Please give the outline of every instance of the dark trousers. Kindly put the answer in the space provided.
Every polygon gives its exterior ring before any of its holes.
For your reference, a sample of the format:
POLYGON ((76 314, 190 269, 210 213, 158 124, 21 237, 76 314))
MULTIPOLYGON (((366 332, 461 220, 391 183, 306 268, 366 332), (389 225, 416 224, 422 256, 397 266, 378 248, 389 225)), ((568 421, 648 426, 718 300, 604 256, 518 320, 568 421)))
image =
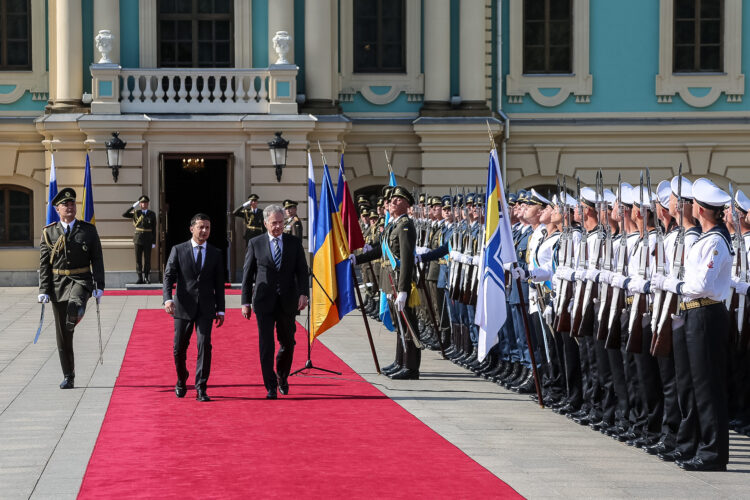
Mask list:
POLYGON ((421 363, 421 350, 417 348, 412 339, 412 335, 409 331, 409 326, 416 335, 417 333, 416 326, 418 322, 414 308, 410 307, 405 307, 403 311, 404 317, 400 314, 390 300, 388 303, 393 323, 396 328, 396 362, 402 368, 419 371, 421 363), (406 322, 404 320, 405 316, 406 322))
POLYGON ((671 351, 668 357, 658 357, 657 359, 663 392, 664 412, 662 424, 661 438, 669 447, 674 447, 681 418, 677 395, 674 357, 671 351))
POLYGON ((174 318, 175 334, 173 352, 178 382, 184 385, 189 375, 186 366, 186 354, 192 333, 195 327, 198 353, 196 362, 195 387, 205 390, 210 371, 212 354, 211 335, 213 317, 199 317, 193 320, 174 318))
POLYGON ((694 409, 696 413, 698 436, 695 456, 701 458, 705 463, 724 464, 728 463, 729 446, 727 396, 726 392, 727 376, 727 348, 729 324, 727 311, 723 303, 687 310, 685 316, 685 339, 694 396, 694 409))
POLYGON ((146 276, 150 275, 151 265, 151 246, 149 243, 148 245, 134 244, 135 257, 136 269, 136 273, 140 275, 142 273, 146 276))
POLYGON ((605 344, 605 340, 599 340, 593 339, 596 360, 598 379, 600 389, 599 394, 598 408, 601 412, 601 419, 609 424, 614 423, 615 412, 617 405, 617 399, 614 388, 613 374, 609 360, 609 356, 605 344))
POLYGON ((51 303, 52 308, 55 321, 57 346, 61 366, 64 377, 75 376, 75 369, 73 343, 74 330, 67 320, 68 314, 67 314, 69 303, 67 300, 62 302, 55 302, 51 303))
POLYGON ((582 390, 583 404, 588 407, 595 407, 598 397, 599 387, 595 353, 594 354, 593 337, 584 336, 577 338, 579 351, 582 386, 582 390))
POLYGON ((565 375, 567 383, 567 393, 568 403, 575 408, 579 408, 583 402, 582 376, 581 373, 581 361, 578 346, 575 340, 571 338, 569 332, 560 332, 563 339, 563 344, 565 364, 565 375))
POLYGON ((286 379, 289 375, 293 359, 294 347, 296 343, 294 338, 296 327, 295 314, 290 314, 283 311, 281 297, 277 297, 276 303, 271 313, 255 313, 259 332, 259 349, 262 373, 265 388, 269 391, 275 391, 278 385, 278 379, 286 379), (276 369, 274 372, 274 353, 275 349, 274 328, 279 344, 279 349, 276 355, 276 369))
POLYGON ((607 349, 607 354, 610 366, 614 393, 616 397, 616 404, 614 416, 616 422, 620 423, 624 421, 628 418, 630 411, 627 383, 625 375, 623 356, 619 348, 607 349))
POLYGON ((649 352, 652 338, 650 323, 643 325, 641 353, 634 355, 643 405, 646 413, 646 423, 644 435, 652 439, 658 436, 661 432, 664 410, 664 393, 662 388, 658 362, 649 352))

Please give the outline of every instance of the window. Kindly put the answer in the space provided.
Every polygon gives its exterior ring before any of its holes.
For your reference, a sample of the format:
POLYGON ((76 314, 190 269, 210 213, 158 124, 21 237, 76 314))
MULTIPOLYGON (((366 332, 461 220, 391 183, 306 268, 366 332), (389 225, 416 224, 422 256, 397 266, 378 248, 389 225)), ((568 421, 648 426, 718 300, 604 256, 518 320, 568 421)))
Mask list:
POLYGON ((31 70, 31 49, 30 28, 31 14, 30 0, 0 0, 0 70, 31 70))
POLYGON ((0 245, 4 246, 25 245, 31 245, 33 219, 32 212, 32 192, 25 188, 17 186, 0 185, 0 245))
POLYGON ((523 23, 523 62, 525 74, 567 74, 572 73, 572 7, 571 0, 524 0, 523 23))
POLYGON ((723 27, 722 18, 723 4, 722 0, 675 0, 674 9, 674 72, 723 72, 723 56, 722 35, 723 27))
POLYGON ((355 0, 354 5, 354 73, 374 73, 378 72, 399 73, 406 73, 405 34, 405 13, 404 0, 355 0))
POLYGON ((233 4, 232 0, 158 0, 158 67, 230 67, 234 66, 233 4))

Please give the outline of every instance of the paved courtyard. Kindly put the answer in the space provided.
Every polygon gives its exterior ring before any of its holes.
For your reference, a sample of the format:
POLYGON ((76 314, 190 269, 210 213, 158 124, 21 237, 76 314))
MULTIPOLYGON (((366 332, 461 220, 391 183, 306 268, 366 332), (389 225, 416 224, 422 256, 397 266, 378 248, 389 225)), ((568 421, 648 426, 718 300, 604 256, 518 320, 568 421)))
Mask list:
MULTIPOLYGON (((734 498, 747 497, 750 490, 750 439, 732 432, 729 471, 724 473, 688 473, 568 420, 496 385, 483 380, 428 351, 423 353, 421 381, 395 381, 376 375, 360 314, 351 313, 336 327, 319 338, 323 343, 369 382, 527 498, 571 497, 602 498, 734 498)), ((108 405, 138 309, 161 307, 160 296, 106 296, 101 303, 101 320, 104 349, 104 364, 98 364, 97 322, 93 301, 76 333, 76 389, 68 392, 57 389, 61 375, 56 349, 52 316, 48 306, 39 344, 31 344, 40 316, 34 288, 0 288, 0 498, 72 498, 76 496, 108 405)), ((393 335, 372 322, 373 335, 382 366, 390 363, 395 341, 393 335)), ((451 474, 431 467, 430 458, 425 456, 424 474, 451 474)), ((239 308, 239 296, 227 296, 227 307, 239 308)), ((298 337, 297 357, 305 357, 304 341, 298 337)), ((173 332, 162 332, 170 339, 173 332)), ((309 376, 330 376, 322 373, 309 376)))

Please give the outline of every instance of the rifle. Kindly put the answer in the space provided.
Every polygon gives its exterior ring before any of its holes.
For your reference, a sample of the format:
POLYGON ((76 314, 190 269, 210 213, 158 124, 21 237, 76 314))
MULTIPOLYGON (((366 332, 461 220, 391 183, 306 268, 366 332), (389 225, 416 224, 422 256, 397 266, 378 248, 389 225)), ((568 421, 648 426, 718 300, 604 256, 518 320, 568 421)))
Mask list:
MULTIPOLYGON (((473 266, 472 274, 471 289, 469 304, 476 307, 477 302, 479 278, 479 266, 473 266)), ((486 203, 483 203, 479 211, 480 216, 478 221, 479 229, 478 238, 475 238, 474 245, 474 255, 479 255, 480 253, 477 248, 477 241, 481 241, 485 232, 484 230, 485 218, 486 203)), ((482 193, 482 198, 486 197, 486 193, 482 193)))
MULTIPOLYGON (((679 295, 670 291, 666 293, 660 313, 655 334, 656 340, 653 344, 651 350, 651 355, 665 357, 670 354, 672 347, 672 328, 673 316, 679 313, 678 307, 680 300, 679 295)), ((684 258, 685 230, 683 223, 683 199, 681 195, 682 181, 682 165, 680 164, 678 172, 678 181, 677 208, 679 216, 679 225, 672 265, 672 270, 671 274, 678 279, 682 279, 684 272, 684 258)))
MULTIPOLYGON (((605 238, 603 226, 601 219, 601 208, 603 201, 603 185, 601 175, 601 170, 596 174, 595 207, 595 211, 597 216, 596 239, 593 246, 591 259, 592 259, 595 269, 601 270, 601 253, 605 238)), ((593 323, 593 313, 592 309, 594 305, 591 299, 593 295, 598 295, 598 291, 597 284, 593 281, 586 281, 583 303, 583 307, 581 327, 578 333, 579 336, 588 335, 591 330, 587 327, 589 323, 593 323)))
POLYGON ((391 272, 387 272, 392 288, 392 294, 394 301, 393 307, 397 312, 396 316, 399 324, 399 332, 401 336, 402 346, 405 352, 407 348, 406 345, 405 332, 408 328, 408 331, 411 336, 413 342, 418 349, 422 349, 423 346, 417 335, 413 330, 411 325, 404 314, 403 310, 399 311, 395 303, 397 296, 397 287, 395 286, 392 274, 395 273, 395 269, 391 272), (406 328, 403 327, 405 323, 406 328))
MULTIPOLYGON (((460 301, 461 295, 460 290, 461 278, 463 270, 462 263, 452 259, 451 261, 452 265, 450 279, 450 287, 449 287, 451 298, 455 301, 460 301)), ((460 223, 456 222, 456 229, 453 234, 454 243, 453 247, 457 253, 463 253, 464 249, 464 241, 463 234, 465 227, 464 220, 460 223)), ((462 195, 462 199, 465 204, 465 199, 462 195)), ((462 211, 463 207, 458 209, 462 211)))
MULTIPOLYGON (((661 274, 665 274, 665 258, 664 235, 660 224, 656 217, 656 202, 652 195, 650 204, 654 219, 656 234, 656 241, 654 257, 656 269, 655 270, 657 275, 661 274)), ((655 332, 659 317, 660 310, 662 306, 664 295, 664 291, 658 289, 654 291, 654 297, 652 305, 651 327, 652 331, 652 349, 655 344, 656 338, 655 332)), ((649 169, 647 167, 647 188, 649 193, 652 194, 650 175, 649 169)))
MULTIPOLYGON (((643 325, 642 323, 643 315, 646 309, 646 294, 639 292, 634 294, 628 324, 628 329, 629 335, 626 347, 626 351, 630 353, 639 354, 642 352, 642 345, 643 325)), ((647 218, 648 216, 643 195, 643 172, 641 172, 640 181, 640 210, 642 222, 641 227, 641 236, 638 275, 645 279, 648 272, 649 242, 647 230, 647 218)), ((649 199, 652 194, 649 191, 649 199)))
MULTIPOLYGON (((599 308, 597 318, 597 332, 595 332, 596 339, 602 341, 606 340, 607 334, 606 324, 608 323, 608 317, 612 292, 611 287, 605 282, 599 282, 599 308)), ((612 271, 612 253, 613 249, 612 234, 612 228, 609 221, 608 208, 606 200, 603 200, 603 212, 600 216, 600 222, 602 217, 606 221, 604 246, 602 262, 600 269, 608 271, 612 271)), ((618 186, 620 183, 620 176, 618 173, 618 186)))
MULTIPOLYGON (((608 320, 608 331, 605 344, 605 347, 609 349, 620 349, 621 345, 621 329, 620 316, 624 308, 624 295, 621 288, 613 286, 608 320)), ((626 257, 628 252, 627 245, 627 236, 624 209, 622 201, 622 183, 618 177, 618 211, 620 222, 620 246, 617 257, 617 263, 615 269, 615 273, 624 274, 626 267, 626 257)))
MULTIPOLYGON (((571 315, 568 308, 572 295, 571 282, 560 277, 560 282, 558 300, 555 315, 555 330, 560 331, 569 331, 571 324, 571 315)), ((570 217, 570 211, 565 203, 563 215, 563 236, 565 236, 565 247, 563 251, 563 266, 570 267, 572 262, 573 250, 573 241, 570 217)), ((563 177, 563 184, 562 197, 567 202, 567 194, 566 179, 563 177)))
MULTIPOLYGON (((731 198, 732 220, 734 228, 734 239, 735 255, 733 260, 732 275, 738 277, 740 281, 747 281, 747 255, 743 236, 742 236, 740 220, 735 203, 735 195, 731 181, 729 185, 731 198)), ((746 295, 735 293, 734 288, 730 288, 730 296, 726 301, 730 315, 732 319, 730 333, 740 349, 744 351, 747 341, 744 329, 746 318, 746 295)))
MULTIPOLYGON (((581 239, 579 245, 579 251, 576 257, 576 273, 584 272, 588 267, 588 244, 587 246, 588 233, 584 224, 583 205, 581 200, 580 187, 580 177, 577 180, 577 191, 578 209, 581 225, 581 239)), ((576 276, 575 291, 573 307, 571 314, 571 328, 570 333, 571 337, 575 337, 579 336, 579 332, 582 321, 583 302, 584 294, 584 282, 576 276)))

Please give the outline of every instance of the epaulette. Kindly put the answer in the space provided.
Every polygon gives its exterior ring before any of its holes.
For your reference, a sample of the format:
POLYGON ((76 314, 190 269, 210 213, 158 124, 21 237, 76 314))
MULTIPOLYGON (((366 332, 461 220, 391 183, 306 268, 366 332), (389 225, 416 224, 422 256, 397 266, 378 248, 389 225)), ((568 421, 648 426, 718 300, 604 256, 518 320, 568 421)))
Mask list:
POLYGON ((49 224, 48 224, 43 227, 43 229, 45 229, 54 225, 58 223, 57 222, 53 222, 49 224))

